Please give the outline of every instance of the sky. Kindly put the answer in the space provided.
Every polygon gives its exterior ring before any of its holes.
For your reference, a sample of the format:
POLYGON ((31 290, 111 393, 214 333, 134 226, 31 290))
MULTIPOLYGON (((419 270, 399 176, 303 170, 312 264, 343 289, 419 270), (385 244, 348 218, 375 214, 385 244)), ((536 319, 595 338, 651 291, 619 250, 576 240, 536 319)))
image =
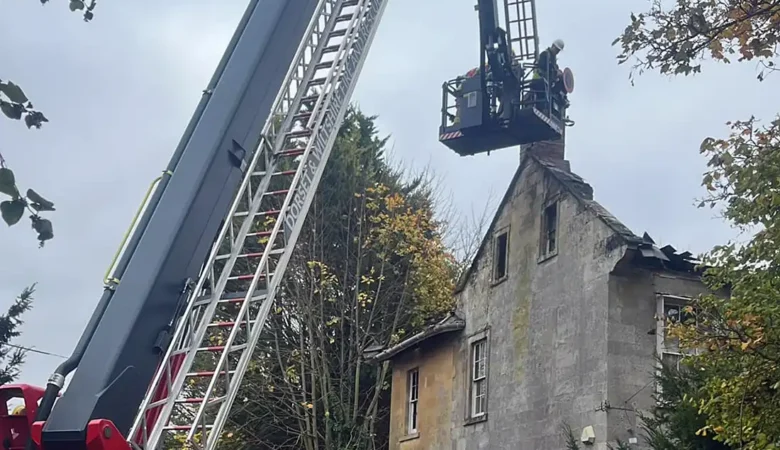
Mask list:
MULTIPOLYGON (((21 123, 0 119, 0 149, 23 189, 31 187, 57 204, 58 211, 51 215, 57 237, 40 250, 28 223, 0 230, 0 293, 3 308, 26 286, 37 282, 34 309, 25 316, 24 332, 17 343, 60 355, 69 355, 102 292, 102 277, 147 187, 167 163, 245 7, 245 0, 138 0, 131 2, 99 2, 94 21, 86 24, 68 10, 66 0, 53 0, 43 7, 38 0, 4 0, 0 16, 0 78, 17 82, 50 120, 41 130, 28 130, 21 123)), ((701 76, 674 79, 645 73, 632 88, 628 80, 629 68, 616 64, 617 49, 609 45, 627 23, 630 12, 647 9, 648 0, 611 0, 593 3, 577 0, 538 0, 537 11, 542 45, 560 37, 567 43, 559 63, 572 69, 577 82, 569 114, 577 124, 567 131, 567 156, 573 169, 594 187, 595 198, 637 234, 647 231, 657 242, 700 253, 734 235, 711 211, 694 208, 706 162, 697 150, 703 137, 726 133, 724 122, 754 115, 770 118, 772 106, 759 106, 776 80, 758 84, 755 65, 707 66, 701 76)), ((472 0, 391 0, 352 98, 366 114, 377 115, 380 131, 391 136, 393 160, 413 170, 433 169, 459 217, 477 214, 502 195, 518 164, 518 151, 512 149, 461 159, 437 141, 442 82, 478 65, 477 19, 472 0)), ((31 353, 21 375, 24 382, 42 385, 61 359, 31 353)))

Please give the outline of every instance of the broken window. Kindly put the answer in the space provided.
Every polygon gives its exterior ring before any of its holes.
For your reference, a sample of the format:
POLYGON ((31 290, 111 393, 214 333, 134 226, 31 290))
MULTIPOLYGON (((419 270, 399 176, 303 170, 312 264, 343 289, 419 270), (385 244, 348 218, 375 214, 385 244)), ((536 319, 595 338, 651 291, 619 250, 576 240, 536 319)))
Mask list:
POLYGON ((471 418, 481 417, 486 414, 487 385, 487 378, 486 374, 487 358, 487 338, 472 343, 471 374, 471 402, 470 414, 471 418))
POLYGON ((557 241, 558 219, 558 203, 557 201, 550 204, 544 208, 542 222, 542 235, 540 252, 542 257, 550 256, 556 253, 558 240, 557 241))
POLYGON ((503 280, 507 275, 508 255, 508 231, 504 231, 497 235, 494 240, 494 256, 493 281, 496 282, 503 280))
POLYGON ((685 323, 690 324, 692 320, 695 320, 695 315, 690 312, 689 304, 690 299, 686 297, 680 297, 672 295, 660 295, 658 310, 659 314, 656 333, 657 339, 657 351, 662 361, 671 367, 682 368, 681 363, 684 358, 690 354, 698 354, 698 350, 688 351, 680 349, 678 340, 675 336, 670 336, 667 328, 669 324, 680 323, 685 323))
POLYGON ((408 413, 407 434, 412 434, 418 432, 418 410, 419 388, 419 373, 418 369, 413 369, 408 372, 408 402, 407 407, 408 413))

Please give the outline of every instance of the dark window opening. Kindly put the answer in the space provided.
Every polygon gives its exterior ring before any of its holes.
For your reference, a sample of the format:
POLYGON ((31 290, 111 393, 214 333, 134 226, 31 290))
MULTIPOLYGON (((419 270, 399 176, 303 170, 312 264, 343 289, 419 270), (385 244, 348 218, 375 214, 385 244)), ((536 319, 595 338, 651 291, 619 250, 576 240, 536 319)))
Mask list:
POLYGON ((500 280, 507 276, 508 250, 508 232, 503 232, 495 238, 495 251, 494 256, 495 260, 494 267, 494 281, 500 280))
POLYGON ((554 253, 557 248, 557 224, 558 220, 557 213, 558 213, 557 202, 545 207, 543 218, 543 226, 544 224, 543 232, 542 255, 548 255, 554 253))

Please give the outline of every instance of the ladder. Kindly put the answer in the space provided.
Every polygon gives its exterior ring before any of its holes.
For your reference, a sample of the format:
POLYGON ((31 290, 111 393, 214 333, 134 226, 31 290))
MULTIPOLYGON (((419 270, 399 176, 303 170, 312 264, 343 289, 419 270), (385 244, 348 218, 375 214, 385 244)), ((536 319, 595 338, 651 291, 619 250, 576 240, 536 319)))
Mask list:
POLYGON ((177 436, 194 448, 209 450, 217 449, 224 427, 279 287, 332 148, 363 64, 388 0, 320 0, 308 29, 276 100, 259 146, 252 156, 250 164, 199 278, 192 286, 186 305, 128 436, 136 446, 148 450, 164 448, 177 436))
POLYGON ((536 17, 535 0, 504 0, 507 37, 507 41, 515 56, 514 61, 523 64, 534 64, 539 53, 538 32, 536 17))

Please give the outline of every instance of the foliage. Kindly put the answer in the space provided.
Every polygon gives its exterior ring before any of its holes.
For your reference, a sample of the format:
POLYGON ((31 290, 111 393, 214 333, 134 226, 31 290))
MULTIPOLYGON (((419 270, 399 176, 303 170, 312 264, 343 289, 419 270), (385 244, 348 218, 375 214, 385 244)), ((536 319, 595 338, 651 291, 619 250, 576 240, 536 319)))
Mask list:
MULTIPOLYGON (((780 225, 778 221, 780 158, 780 117, 762 126, 756 118, 728 123, 732 131, 728 138, 705 138, 699 151, 708 158, 708 169, 702 179, 707 192, 699 207, 721 208, 725 219, 749 237, 741 242, 731 242, 715 248, 702 258, 706 269, 704 281, 716 295, 706 295, 686 308, 692 319, 670 326, 670 332, 679 339, 682 350, 693 353, 689 359, 701 376, 701 388, 688 394, 696 399, 698 413, 706 417, 706 423, 698 431, 702 435, 715 433, 715 439, 734 447, 750 450, 779 448, 780 424, 774 419, 780 412, 779 336, 776 325, 780 320, 780 309, 776 300, 780 295, 779 261, 780 225)), ((668 11, 656 0, 648 12, 631 16, 631 22, 615 43, 621 46, 620 63, 634 60, 634 71, 656 70, 664 74, 688 74, 700 72, 706 58, 716 62, 753 61, 762 65, 757 77, 761 82, 776 69, 777 46, 780 33, 780 0, 676 0, 668 11)))
POLYGON ((0 385, 6 384, 15 381, 19 374, 21 366, 24 362, 26 353, 23 348, 13 345, 12 342, 15 338, 19 337, 21 333, 19 329, 23 323, 20 317, 32 308, 32 303, 35 287, 34 285, 24 289, 14 302, 8 309, 5 314, 0 315, 0 385))
MULTIPOLYGON (((54 204, 32 189, 27 189, 24 196, 17 185, 15 173, 7 166, 6 161, 0 152, 0 193, 4 194, 10 198, 0 202, 0 211, 3 221, 9 226, 16 225, 24 215, 26 211, 30 213, 31 226, 36 233, 41 247, 49 240, 53 238, 53 227, 51 221, 41 216, 41 212, 55 211, 54 204)), ((21 87, 12 81, 8 80, 0 80, 0 110, 8 118, 14 120, 23 120, 28 129, 40 129, 42 125, 48 121, 47 117, 40 111, 35 108, 21 87)), ((96 0, 91 0, 88 5, 84 0, 69 0, 69 7, 71 11, 83 11, 83 21, 90 21, 94 16, 94 9, 96 5, 96 0)), ((45 4, 50 0, 40 0, 41 4, 45 4)))
POLYGON ((642 416, 647 442, 653 450, 726 450, 730 448, 713 438, 713 433, 703 434, 700 430, 706 426, 706 415, 700 413, 698 407, 701 389, 707 379, 700 370, 691 370, 685 359, 679 368, 665 361, 659 361, 660 369, 655 376, 655 382, 660 391, 654 396, 656 403, 648 415, 642 416))
POLYGON ((657 70, 663 74, 680 74, 687 75, 701 72, 701 63, 708 57, 715 61, 729 63, 733 60, 740 61, 759 61, 765 69, 758 74, 759 79, 763 79, 767 72, 777 70, 773 58, 777 55, 776 47, 780 40, 780 0, 675 0, 673 8, 665 9, 662 0, 653 0, 649 12, 631 15, 631 22, 613 44, 620 44, 621 50, 619 61, 623 63, 633 58, 635 67, 640 73, 645 70, 657 70))
MULTIPOLYGON (((371 450, 388 446, 389 365, 368 363, 362 355, 368 347, 392 345, 451 312, 454 307, 452 292, 458 267, 442 240, 443 225, 434 218, 432 191, 422 177, 408 177, 388 164, 383 153, 386 140, 379 137, 373 118, 351 109, 346 116, 285 273, 285 277, 259 341, 225 430, 231 441, 220 441, 225 449, 371 450)), ((256 232, 270 231, 274 218, 258 222, 256 232)), ((215 329, 208 341, 220 346, 223 331, 215 329)), ((196 398, 202 386, 196 383, 189 387, 196 398)), ((271 183, 270 190, 284 188, 271 183)))

